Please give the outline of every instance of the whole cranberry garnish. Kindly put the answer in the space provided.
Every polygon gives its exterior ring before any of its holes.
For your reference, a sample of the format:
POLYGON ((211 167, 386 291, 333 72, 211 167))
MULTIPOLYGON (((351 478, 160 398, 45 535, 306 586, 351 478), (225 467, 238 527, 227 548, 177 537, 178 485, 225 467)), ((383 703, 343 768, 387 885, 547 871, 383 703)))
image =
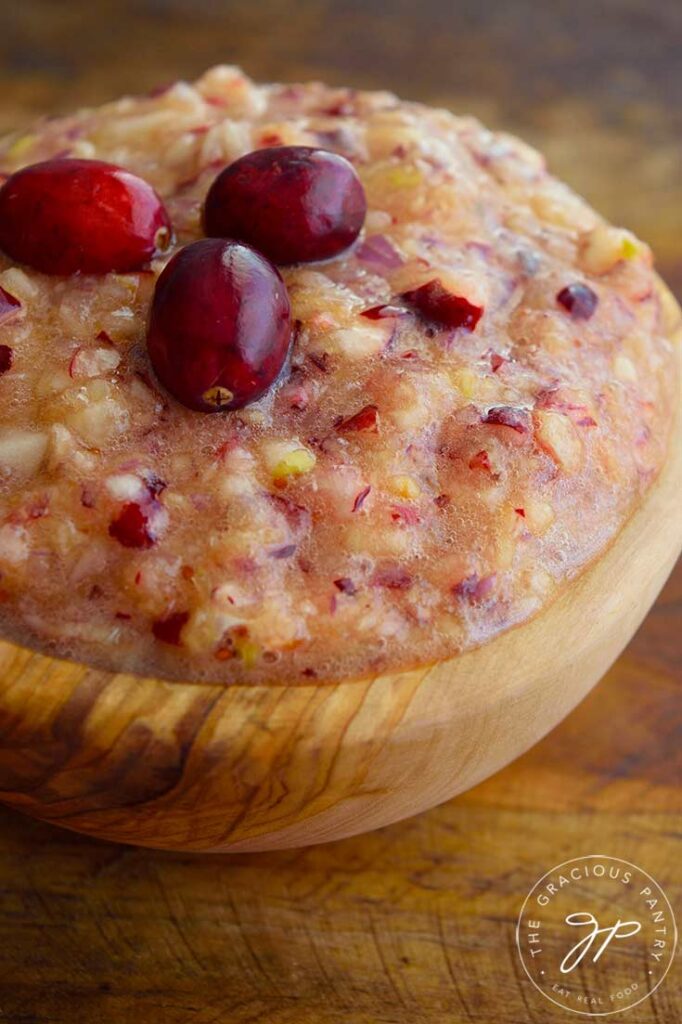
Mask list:
POLYGON ((437 278, 418 288, 404 293, 402 298, 420 312, 425 318, 452 329, 461 328, 471 331, 475 329, 483 313, 483 307, 471 303, 466 298, 447 290, 437 278))
POLYGON ((285 286, 277 270, 262 256, 250 247, 239 242, 219 239, 204 239, 189 245, 175 255, 159 277, 152 304, 147 335, 149 355, 159 380, 183 404, 198 411, 213 412, 238 408, 260 397, 276 380, 285 362, 291 341, 290 305, 285 286))
POLYGON ((574 319, 588 320, 595 311, 598 304, 598 297, 588 285, 577 282, 567 286, 560 290, 556 297, 558 303, 566 309, 574 319))
POLYGON ((171 225, 163 203, 148 183, 118 166, 94 160, 58 158, 29 166, 11 175, 0 189, 0 248, 14 260, 50 275, 70 275, 78 272, 97 274, 140 270, 157 251, 167 247, 171 237, 171 225))
POLYGON ((328 259, 348 248, 358 236, 366 216, 366 200, 363 187, 352 165, 341 155, 315 148, 298 146, 281 146, 257 150, 245 155, 221 172, 209 190, 204 207, 204 227, 208 236, 239 239, 252 245, 275 263, 288 264, 328 259))

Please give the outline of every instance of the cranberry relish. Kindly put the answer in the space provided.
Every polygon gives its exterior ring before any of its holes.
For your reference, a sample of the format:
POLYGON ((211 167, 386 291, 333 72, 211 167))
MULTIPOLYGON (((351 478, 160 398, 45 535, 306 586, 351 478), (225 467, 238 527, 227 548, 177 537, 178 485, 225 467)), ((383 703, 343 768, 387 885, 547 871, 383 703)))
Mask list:
MULTIPOLYGON (((516 139, 488 132, 473 120, 399 101, 386 93, 357 93, 316 85, 258 87, 233 68, 217 68, 191 86, 180 82, 160 94, 48 121, 0 145, 1 174, 60 157, 116 164, 160 196, 177 239, 166 253, 145 252, 136 265, 72 265, 65 276, 40 273, 42 251, 5 249, 0 259, 0 343, 3 428, 0 432, 0 591, 4 633, 47 649, 107 666, 222 680, 326 678, 392 669, 440 658, 484 641, 538 611, 618 530, 663 463, 676 386, 670 307, 657 287, 646 245, 606 223, 546 171, 541 157, 516 139), (359 176, 368 205, 364 228, 355 245, 352 225, 325 261, 279 267, 290 305, 291 331, 284 340, 284 294, 251 253, 252 237, 232 241, 250 267, 255 259, 272 315, 244 337, 247 356, 259 329, 273 359, 261 381, 265 393, 240 409, 209 415, 188 409, 159 385, 146 348, 147 323, 163 326, 163 350, 179 345, 192 324, 186 309, 162 302, 163 285, 204 241, 203 202, 239 158, 282 146, 332 151, 359 176)), ((188 405, 214 387, 236 392, 221 381, 193 378, 188 405)), ((98 260, 116 238, 98 238, 98 260)), ((230 342, 243 338, 235 320, 230 342)), ((272 221, 271 242, 283 229, 272 221)))

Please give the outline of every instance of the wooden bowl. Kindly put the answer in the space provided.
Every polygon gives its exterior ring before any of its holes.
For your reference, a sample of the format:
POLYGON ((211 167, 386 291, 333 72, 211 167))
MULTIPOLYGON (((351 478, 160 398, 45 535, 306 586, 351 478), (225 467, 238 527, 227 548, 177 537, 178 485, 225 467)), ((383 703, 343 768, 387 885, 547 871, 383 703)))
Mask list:
MULTIPOLYGON (((678 408, 668 459, 659 477, 608 550, 562 592, 561 596, 536 618, 476 650, 418 670, 329 684, 221 686, 109 673, 45 656, 0 640, 0 800, 38 818, 107 839, 155 847, 194 851, 252 851, 292 847, 336 839, 385 825, 442 802, 495 772, 546 734, 584 697, 628 642, 657 596, 682 546, 682 419, 678 408)), ((667 292, 668 308, 679 312, 667 292)))

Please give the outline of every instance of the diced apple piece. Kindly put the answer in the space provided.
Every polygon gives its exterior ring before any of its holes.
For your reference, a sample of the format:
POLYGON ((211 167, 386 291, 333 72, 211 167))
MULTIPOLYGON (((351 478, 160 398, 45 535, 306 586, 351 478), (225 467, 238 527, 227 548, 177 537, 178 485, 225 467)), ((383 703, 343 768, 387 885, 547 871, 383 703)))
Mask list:
POLYGON ((80 348, 75 351, 69 367, 69 374, 74 379, 80 379, 96 377, 113 372, 120 365, 121 357, 114 347, 99 347, 94 349, 80 348))
POLYGON ((18 299, 24 302, 29 301, 39 293, 39 289, 36 283, 24 271, 17 267, 11 267, 0 274, 0 285, 18 299))
POLYGON ((311 471, 316 463, 316 457, 311 451, 295 441, 272 441, 264 443, 262 451, 265 463, 274 482, 285 481, 289 478, 303 475, 311 471))
POLYGON ((390 389, 388 393, 389 400, 382 408, 395 428, 409 434, 415 434, 431 424, 452 405, 452 388, 451 383, 445 374, 421 374, 413 380, 404 378, 387 382, 390 389))
POLYGON ((48 434, 43 432, 35 432, 18 429, 7 429, 0 436, 0 472, 9 473, 27 478, 37 472, 43 460, 48 445, 48 434))
POLYGON ((534 412, 535 436, 538 443, 566 473, 574 473, 580 468, 583 456, 583 450, 582 443, 570 419, 561 413, 539 409, 534 412))
POLYGON ((49 369, 40 376, 35 387, 35 396, 39 399, 46 398, 64 392, 71 387, 73 387, 73 382, 67 371, 59 369, 57 370, 49 369))
POLYGON ((541 220, 552 225, 570 230, 588 230, 592 228, 596 220, 596 215, 584 201, 563 183, 547 177, 543 180, 542 184, 534 193, 532 197, 532 208, 541 220))
POLYGON ((618 354, 613 361, 613 370, 617 379, 625 383, 636 383, 637 379, 637 371, 632 361, 626 356, 622 354, 618 354))
POLYGON ((649 264, 651 257, 649 248, 628 231, 605 224, 599 224, 581 238, 579 252, 579 262, 582 269, 591 274, 598 276, 608 273, 621 261, 642 258, 649 264))
POLYGON ((523 500, 522 505, 524 512, 524 523, 533 534, 540 536, 544 534, 554 522, 555 516, 554 511, 550 503, 541 499, 535 498, 527 497, 523 500))
POLYGON ((21 526, 14 524, 5 524, 0 529, 0 563, 3 567, 16 568, 22 565, 26 560, 30 551, 26 530, 21 526))
POLYGON ((349 525, 344 532, 345 542, 351 552, 359 554, 368 554, 375 557, 399 557, 407 554, 413 543, 413 532, 401 529, 399 525, 391 524, 380 529, 370 529, 363 523, 349 525))
POLYGON ((339 329, 329 332, 325 337, 325 342, 330 352, 337 352, 352 360, 360 360, 369 358, 381 352, 385 346, 389 337, 389 329, 380 320, 376 326, 372 323, 364 322, 362 326, 339 329))
POLYGON ((148 496, 147 488, 139 476, 129 473, 120 473, 108 477, 105 483, 106 490, 113 499, 120 502, 139 501, 148 496))
POLYGON ((486 402, 493 402, 505 391, 497 378, 478 373, 469 367, 461 367, 452 371, 451 378, 453 384, 465 399, 486 402))
POLYGON ((101 448, 114 438, 127 432, 130 425, 130 417, 127 408, 118 400, 116 390, 113 386, 102 380, 94 380, 81 389, 72 408, 66 417, 67 424, 90 447, 101 448))

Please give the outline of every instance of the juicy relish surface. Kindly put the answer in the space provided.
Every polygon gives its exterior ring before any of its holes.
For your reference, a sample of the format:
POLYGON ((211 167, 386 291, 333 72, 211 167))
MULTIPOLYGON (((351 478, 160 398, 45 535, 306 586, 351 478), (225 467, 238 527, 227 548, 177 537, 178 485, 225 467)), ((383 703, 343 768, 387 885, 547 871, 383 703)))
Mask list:
POLYGON ((489 132, 473 119, 400 101, 388 93, 361 93, 318 85, 257 87, 235 68, 222 67, 158 93, 43 122, 0 145, 2 174, 60 154, 111 161, 146 179, 164 199, 176 233, 176 245, 142 273, 48 277, 0 257, 0 591, 3 632, 42 649, 112 668, 218 680, 338 678, 414 666, 475 646, 537 612, 612 539, 663 464, 677 388, 673 306, 656 283, 648 248, 627 232, 613 228, 546 171, 542 156, 512 137, 489 132), (369 214, 356 246, 327 262, 283 269, 296 330, 290 367, 266 397, 239 412, 207 415, 183 408, 155 381, 146 352, 145 328, 155 281, 176 248, 201 236, 201 202, 222 167, 253 149, 276 145, 317 146, 340 153, 353 163, 366 189, 369 214), (403 298, 435 280, 475 310, 464 327, 445 327, 403 298))

